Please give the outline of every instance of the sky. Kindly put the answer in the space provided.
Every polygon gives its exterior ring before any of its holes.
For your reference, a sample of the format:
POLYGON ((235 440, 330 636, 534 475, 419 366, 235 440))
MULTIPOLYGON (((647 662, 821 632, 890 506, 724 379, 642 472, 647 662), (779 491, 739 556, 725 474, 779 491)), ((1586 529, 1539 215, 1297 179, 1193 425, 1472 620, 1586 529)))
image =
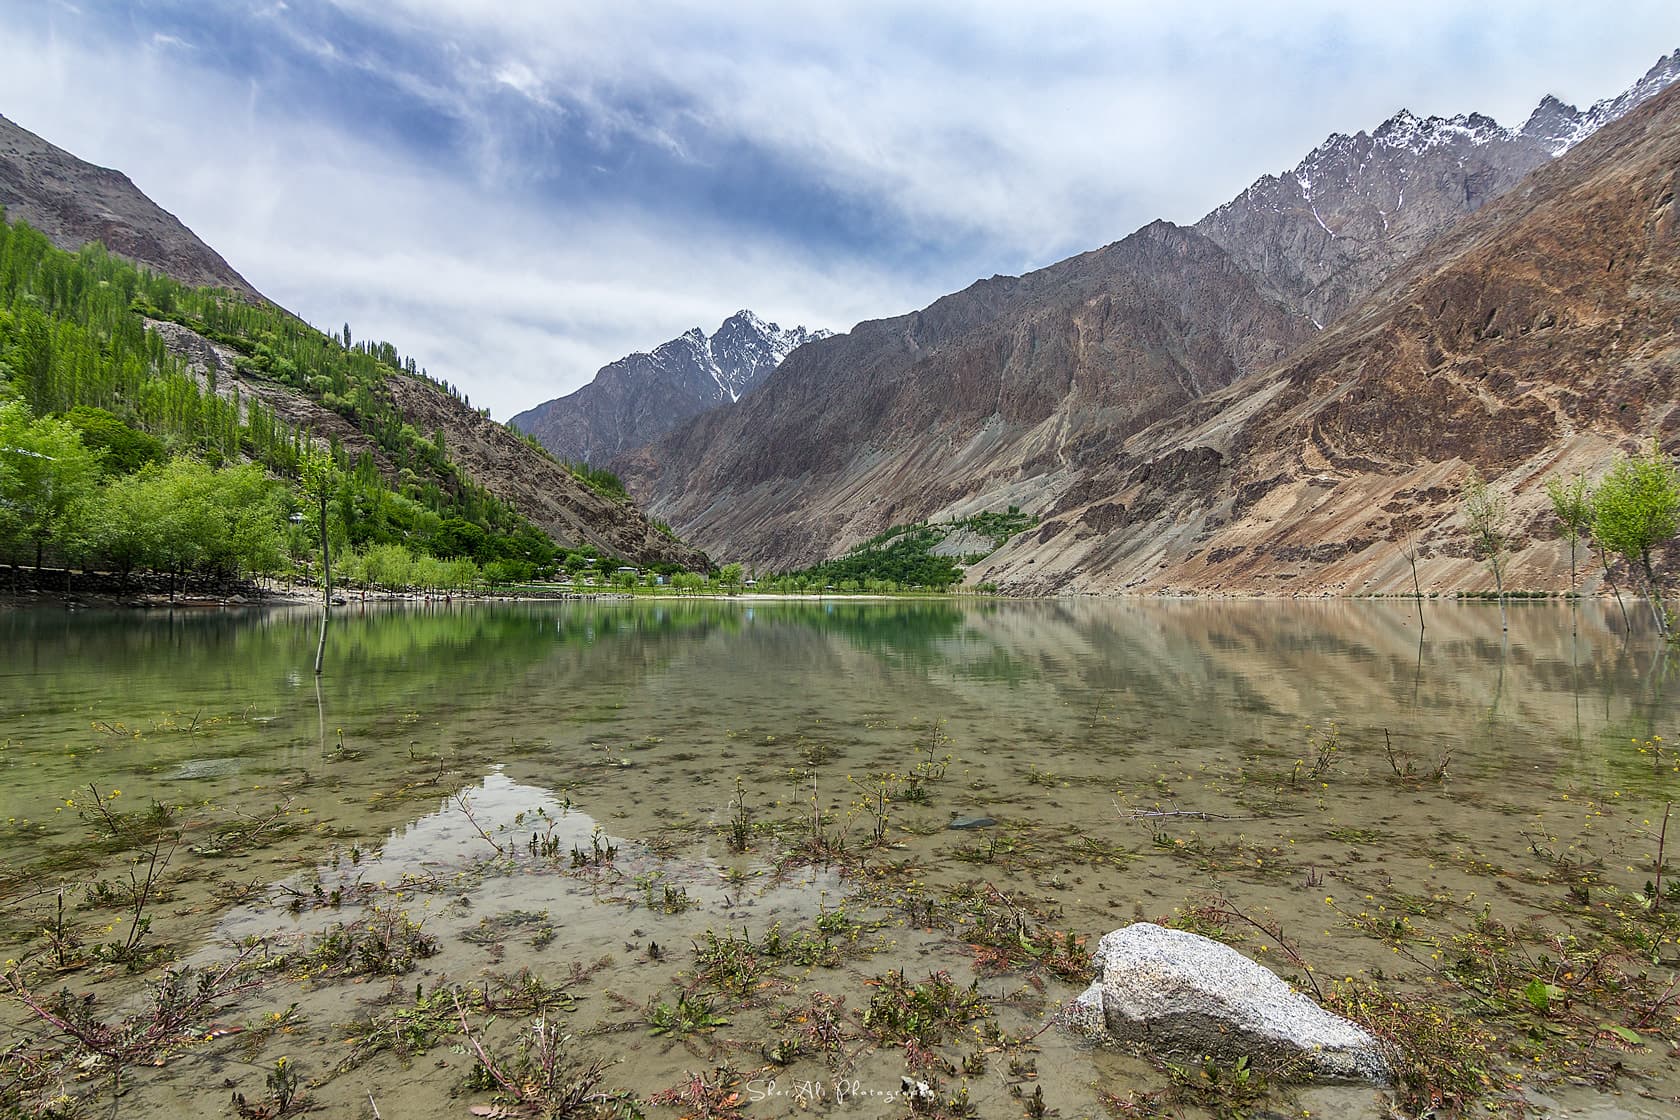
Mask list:
POLYGON ((914 309, 987 275, 1019 273, 1120 238, 1157 217, 1189 225, 1262 174, 1289 169, 1332 132, 1369 131, 1403 107, 1423 115, 1480 111, 1517 126, 1546 93, 1582 106, 1619 92, 1680 43, 1680 4, 1624 0, 1613 4, 1416 1, 1412 4, 1022 0, 636 2, 624 0, 0 0, 0 113, 86 160, 122 170, 271 298, 326 329, 348 321, 356 338, 387 339, 500 419, 586 383, 600 365, 749 308, 770 321, 834 329, 914 309))

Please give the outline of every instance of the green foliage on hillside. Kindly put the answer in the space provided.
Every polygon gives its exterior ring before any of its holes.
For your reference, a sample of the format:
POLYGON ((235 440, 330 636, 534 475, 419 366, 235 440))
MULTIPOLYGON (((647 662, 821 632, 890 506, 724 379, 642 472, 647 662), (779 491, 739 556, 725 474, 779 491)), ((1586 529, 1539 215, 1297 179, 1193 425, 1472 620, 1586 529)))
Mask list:
POLYGON ((934 556, 931 551, 944 538, 929 526, 921 526, 893 536, 887 543, 854 551, 837 559, 826 561, 796 574, 837 586, 874 580, 887 581, 911 588, 945 589, 961 580, 962 572, 950 557, 934 556))
POLYGON ((779 575, 761 583, 765 589, 796 591, 832 588, 843 591, 945 590, 962 580, 962 565, 976 563, 1008 541, 1011 537, 1035 525, 1037 521, 1012 506, 1007 512, 985 512, 941 523, 926 522, 894 526, 861 543, 845 555, 799 571, 779 575), (934 551, 948 539, 957 534, 972 534, 986 539, 991 547, 967 552, 959 557, 936 555, 934 551))
POLYGON ((609 498, 620 501, 627 501, 629 496, 621 479, 614 473, 604 468, 593 467, 585 462, 568 460, 564 463, 574 476, 597 492, 609 498))
MULTIPOLYGON (((148 502, 187 484, 219 489, 213 501, 231 534, 250 538, 246 513, 267 519, 284 557, 307 560, 309 535, 288 521, 301 462, 313 436, 287 424, 262 402, 217 382, 216 372, 190 369, 145 322, 149 319, 178 323, 234 351, 239 374, 291 387, 337 413, 370 438, 385 463, 385 475, 367 451, 354 456, 330 440, 335 482, 329 505, 330 537, 350 557, 371 557, 383 546, 398 546, 417 560, 461 560, 520 579, 546 573, 565 557, 545 534, 464 475, 450 459, 441 431, 425 436, 401 418, 388 379, 426 374, 388 343, 352 342, 349 331, 323 334, 273 305, 245 303, 226 292, 189 288, 110 256, 97 245, 67 254, 27 225, 0 223, 0 401, 13 400, 0 450, 0 562, 25 560, 230 574, 270 570, 274 550, 184 546, 164 556, 120 524, 112 502, 148 502), (263 469, 224 475, 218 468, 243 461, 263 469), (272 493, 252 486, 265 473, 280 484, 272 493)), ((608 475, 589 480, 598 490, 618 482, 608 475)), ((384 573, 403 570, 387 561, 368 570, 384 573)))

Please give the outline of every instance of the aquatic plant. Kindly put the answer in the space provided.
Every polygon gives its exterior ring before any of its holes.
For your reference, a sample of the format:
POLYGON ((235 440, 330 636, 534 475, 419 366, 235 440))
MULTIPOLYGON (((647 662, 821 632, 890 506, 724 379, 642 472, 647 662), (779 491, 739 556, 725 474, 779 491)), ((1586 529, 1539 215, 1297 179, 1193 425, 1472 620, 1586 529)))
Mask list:
POLYGON ((70 971, 86 963, 88 957, 83 951, 83 941, 80 931, 66 919, 64 901, 64 892, 61 887, 56 893, 56 908, 52 917, 40 927, 40 932, 48 945, 55 969, 60 972, 70 971))
POLYGON ((817 929, 785 931, 778 920, 755 942, 748 931, 720 935, 708 929, 700 942, 695 943, 695 982, 745 1001, 773 980, 777 965, 792 964, 804 967, 834 966, 842 959, 841 944, 856 941, 859 926, 846 918, 844 911, 838 910, 819 915, 817 929))
POLYGON ((932 972, 924 982, 911 984, 903 969, 882 974, 866 982, 872 989, 870 1004, 863 1014, 863 1022, 883 1043, 930 1048, 946 1040, 953 1031, 976 1021, 992 1018, 992 1008, 980 992, 977 980, 964 989, 944 970, 932 972))
POLYGON ((93 949, 94 957, 104 961, 123 964, 134 971, 154 962, 167 950, 143 950, 142 945, 153 924, 154 917, 147 909, 160 894, 160 881, 180 842, 180 835, 176 833, 167 837, 168 845, 165 849, 165 836, 155 839, 148 850, 142 852, 132 860, 127 873, 129 882, 125 893, 112 895, 123 899, 129 918, 123 942, 110 941, 93 949))
POLYGON ((473 810, 471 799, 467 790, 460 790, 451 795, 449 800, 465 817, 470 827, 499 855, 506 855, 506 850, 501 843, 489 834, 481 824, 473 810))
POLYGON ((75 1067, 84 1055, 89 1061, 83 1068, 110 1072, 113 1093, 120 1093, 123 1071, 131 1066, 155 1063, 167 1052, 204 1036, 210 1019, 235 997, 258 986, 248 969, 256 949, 248 948, 226 962, 200 970, 185 968, 168 970, 148 984, 148 1003, 139 1010, 110 1021, 97 1014, 92 994, 76 995, 66 988, 47 995, 29 986, 16 962, 0 975, 0 994, 21 1004, 40 1022, 72 1045, 72 1052, 61 1057, 61 1068, 75 1067))
POLYGON ((307 1094, 302 1091, 302 1079, 295 1065, 285 1056, 276 1060, 274 1067, 265 1077, 267 1093, 263 1099, 253 1102, 248 1100, 243 1093, 235 1091, 232 1096, 232 1106, 236 1114, 244 1120, 275 1120, 288 1115, 303 1104, 307 1094))
POLYGON ((1509 1096, 1512 1089, 1494 1052, 1495 1039, 1474 1016, 1461 1015, 1455 1008, 1413 993, 1402 994, 1351 978, 1333 984, 1324 1001, 1327 1006, 1360 1024, 1380 1040, 1394 1075, 1392 1090, 1407 1114, 1418 1115, 1443 1111, 1464 1112, 1477 1102, 1502 1103, 1515 1111, 1519 1106, 1509 1096))
POLYGON ((674 1004, 651 1000, 646 1009, 646 1020, 650 1034, 678 1037, 710 1031, 729 1024, 730 1020, 722 1016, 709 1000, 699 995, 685 992, 679 994, 674 1004))
POLYGON ((404 909, 374 905, 367 917, 347 923, 337 923, 317 935, 309 949, 294 959, 305 975, 319 977, 395 976, 412 971, 418 960, 435 955, 439 949, 439 940, 424 931, 422 922, 414 920, 404 909))
POLYGON ((845 1007, 845 998, 818 991, 809 994, 803 1002, 776 1011, 773 1021, 779 1032, 775 1042, 767 1046, 765 1056, 776 1064, 785 1065, 804 1055, 820 1056, 831 1068, 839 1068, 847 1059, 848 1046, 860 1037, 845 1007))
POLYGON ((743 779, 737 775, 736 782, 736 792, 730 803, 731 813, 728 843, 729 850, 738 853, 744 853, 749 849, 752 830, 752 818, 746 803, 745 790, 743 779))
POLYGON ((599 868, 612 863, 618 852, 617 846, 612 843, 600 826, 596 825, 592 830, 590 840, 590 848, 587 852, 579 846, 574 845, 571 855, 571 865, 573 869, 599 868))
POLYGON ((438 986, 428 995, 420 984, 416 986, 412 999, 380 1014, 364 1014, 344 1027, 344 1040, 350 1049, 335 1067, 340 1073, 356 1068, 377 1054, 391 1052, 405 1066, 414 1058, 426 1053, 443 1039, 456 1033, 459 994, 453 986, 438 986))
MULTIPOLYGON (((1394 776, 1401 781, 1410 781, 1417 777, 1420 772, 1414 760, 1406 753, 1398 750, 1394 747, 1389 730, 1384 728, 1384 751, 1386 760, 1394 776)), ((1427 775, 1430 780, 1439 782, 1444 779, 1453 756, 1450 748, 1443 753, 1427 775)))
POLYGON ((663 872, 655 870, 634 877, 634 884, 641 893, 643 901, 647 908, 661 914, 680 914, 696 907, 700 904, 688 894, 686 887, 665 882, 663 872))
POLYGON ((707 1073, 687 1073, 681 1083, 650 1095, 648 1099, 651 1104, 680 1108, 685 1116, 718 1120, 736 1120, 743 1115, 741 1110, 746 1101, 742 1088, 746 1076, 726 1062, 707 1073))
POLYGON ((870 841, 874 847, 883 847, 887 844, 888 809, 892 799, 892 789, 897 780, 897 774, 883 773, 871 776, 861 782, 848 774, 847 781, 859 790, 859 796, 853 803, 853 811, 866 815, 871 821, 870 841))
POLYGON ((463 1040, 477 1062, 469 1082, 473 1087, 489 1087, 484 1081, 500 1089, 500 1096, 517 1109, 554 1120, 583 1116, 639 1115, 628 1093, 603 1091, 600 1087, 612 1063, 598 1058, 581 1058, 573 1052, 573 1040, 552 1019, 540 1015, 521 1031, 513 1054, 503 1055, 485 1040, 483 1031, 472 1024, 463 1005, 457 999, 456 1010, 463 1040))

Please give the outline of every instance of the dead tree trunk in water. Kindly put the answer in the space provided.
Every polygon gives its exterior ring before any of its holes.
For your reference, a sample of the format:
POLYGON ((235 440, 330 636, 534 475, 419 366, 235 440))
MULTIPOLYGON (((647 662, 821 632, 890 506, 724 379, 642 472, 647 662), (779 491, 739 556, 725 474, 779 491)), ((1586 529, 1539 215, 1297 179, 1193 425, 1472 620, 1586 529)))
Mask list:
POLYGON ((327 531, 326 499, 324 494, 320 497, 319 508, 319 521, 323 566, 323 611, 314 670, 317 677, 323 673, 324 652, 331 604, 332 589, 329 546, 327 531))

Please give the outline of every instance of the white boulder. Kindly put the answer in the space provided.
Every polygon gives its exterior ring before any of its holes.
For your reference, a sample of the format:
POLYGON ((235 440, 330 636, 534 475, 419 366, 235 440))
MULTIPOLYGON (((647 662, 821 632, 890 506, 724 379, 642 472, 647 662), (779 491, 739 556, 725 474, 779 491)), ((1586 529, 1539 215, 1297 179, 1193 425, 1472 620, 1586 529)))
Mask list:
POLYGON ((1139 922, 1103 936, 1095 952, 1096 976, 1091 986, 1063 1012, 1062 1023, 1093 1038, 1140 1043, 1167 1056, 1208 1056, 1228 1062, 1244 1056, 1258 1069, 1319 1079, 1387 1082, 1391 1070, 1378 1040, 1359 1026, 1328 1011, 1274 974, 1227 946, 1202 936, 1139 922))

